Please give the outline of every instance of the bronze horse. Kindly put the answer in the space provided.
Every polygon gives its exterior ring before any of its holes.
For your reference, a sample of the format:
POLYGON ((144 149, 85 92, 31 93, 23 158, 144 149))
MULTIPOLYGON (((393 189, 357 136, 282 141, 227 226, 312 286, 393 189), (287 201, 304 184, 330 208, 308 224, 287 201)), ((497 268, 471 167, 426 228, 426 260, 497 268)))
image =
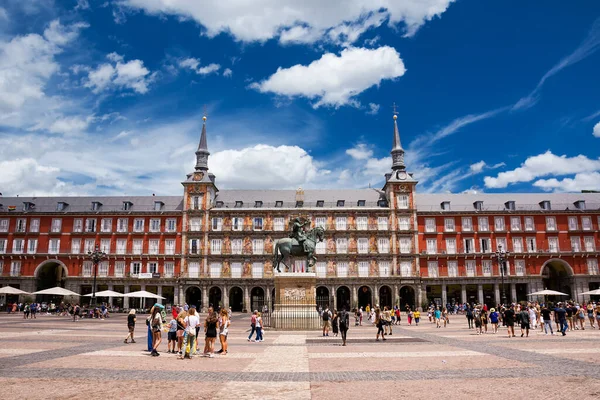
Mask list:
POLYGON ((274 245, 273 256, 273 268, 280 272, 280 263, 283 263, 289 270, 289 266, 285 261, 289 261, 290 256, 307 256, 307 272, 311 272, 317 260, 317 259, 314 255, 317 242, 323 241, 324 237, 324 229, 319 226, 307 232, 305 241, 308 252, 304 252, 303 246, 299 244, 297 240, 292 238, 283 238, 276 241, 274 245))

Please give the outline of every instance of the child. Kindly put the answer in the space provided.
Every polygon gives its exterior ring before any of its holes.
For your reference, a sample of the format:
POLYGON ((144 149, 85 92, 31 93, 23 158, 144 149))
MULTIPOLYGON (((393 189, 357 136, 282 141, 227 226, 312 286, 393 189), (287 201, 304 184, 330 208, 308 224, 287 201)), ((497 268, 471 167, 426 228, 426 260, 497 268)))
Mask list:
POLYGON ((407 312, 407 318, 409 325, 412 325, 413 313, 411 309, 409 308, 407 312))
POLYGON ((176 318, 172 318, 169 323, 168 338, 168 349, 167 353, 170 353, 175 354, 176 352, 176 346, 178 342, 177 333, 177 328, 178 326, 176 318))
POLYGON ((415 322, 416 326, 418 326, 420 319, 420 312, 418 309, 414 311, 413 315, 415 322))

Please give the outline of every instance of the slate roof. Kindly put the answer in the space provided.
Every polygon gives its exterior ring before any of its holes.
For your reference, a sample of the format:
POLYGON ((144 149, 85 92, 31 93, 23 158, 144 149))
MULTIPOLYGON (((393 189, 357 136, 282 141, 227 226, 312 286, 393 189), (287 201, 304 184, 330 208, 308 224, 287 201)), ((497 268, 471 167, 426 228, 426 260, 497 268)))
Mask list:
POLYGON ((0 197, 0 212, 7 212, 9 206, 16 206, 15 212, 23 212, 23 202, 30 202, 36 206, 27 213, 46 213, 57 212, 58 203, 62 202, 69 204, 62 212, 68 213, 89 212, 97 212, 92 210, 92 202, 99 202, 103 205, 100 208, 99 213, 114 212, 179 212, 183 210, 183 196, 100 196, 78 197, 65 197, 0 197), (154 205, 157 200, 164 204, 160 211, 154 211, 154 205), (123 210, 123 203, 128 201, 132 203, 130 210, 126 211, 123 210))

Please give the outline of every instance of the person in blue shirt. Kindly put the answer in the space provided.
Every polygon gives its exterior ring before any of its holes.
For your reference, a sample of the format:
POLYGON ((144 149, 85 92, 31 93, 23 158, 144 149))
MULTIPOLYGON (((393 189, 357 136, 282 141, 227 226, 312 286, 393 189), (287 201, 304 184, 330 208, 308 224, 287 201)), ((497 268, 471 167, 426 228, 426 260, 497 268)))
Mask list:
POLYGON ((495 308, 491 308, 489 316, 490 321, 492 325, 494 335, 496 332, 497 334, 498 328, 499 316, 498 312, 496 312, 495 308))
POLYGON ((436 327, 439 328, 441 327, 441 312, 439 308, 440 307, 436 307, 434 314, 436 322, 436 327))
POLYGON ((558 307, 554 309, 554 311, 556 315, 559 322, 560 328, 560 330, 563 336, 566 336, 566 330, 568 329, 567 318, 566 320, 567 313, 564 307, 564 303, 558 303, 558 307))

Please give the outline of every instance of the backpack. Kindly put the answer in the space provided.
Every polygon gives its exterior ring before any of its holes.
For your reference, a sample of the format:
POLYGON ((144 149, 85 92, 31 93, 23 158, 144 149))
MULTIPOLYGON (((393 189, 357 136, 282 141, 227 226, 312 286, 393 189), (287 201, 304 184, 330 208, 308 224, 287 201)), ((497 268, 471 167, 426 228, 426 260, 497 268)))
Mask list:
POLYGON ((323 317, 323 321, 329 321, 329 313, 328 311, 324 311, 323 314, 322 319, 323 317))

